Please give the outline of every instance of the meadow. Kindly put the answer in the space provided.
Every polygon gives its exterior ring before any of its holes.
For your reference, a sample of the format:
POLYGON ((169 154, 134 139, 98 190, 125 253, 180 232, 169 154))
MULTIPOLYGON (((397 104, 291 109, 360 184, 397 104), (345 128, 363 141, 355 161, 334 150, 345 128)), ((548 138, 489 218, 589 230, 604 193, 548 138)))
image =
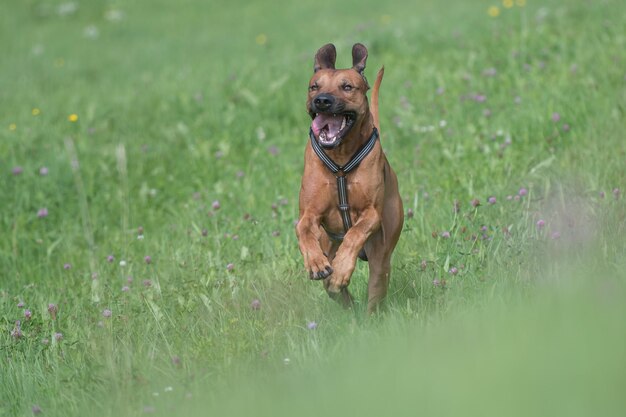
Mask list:
POLYGON ((622 1, 503 0, 291 2, 164 0, 109 1, 1 0, 0 9, 0 416, 310 416, 623 416, 626 409, 626 120, 626 4, 622 1), (370 50, 366 74, 372 81, 379 66, 386 66, 380 99, 382 145, 399 178, 406 223, 394 256, 390 291, 383 310, 369 317, 365 312, 367 265, 360 261, 350 287, 357 301, 353 310, 342 310, 304 270, 294 231, 304 150, 310 122, 304 103, 316 49, 331 41, 338 47, 338 67, 349 67, 351 44, 362 41, 370 50))

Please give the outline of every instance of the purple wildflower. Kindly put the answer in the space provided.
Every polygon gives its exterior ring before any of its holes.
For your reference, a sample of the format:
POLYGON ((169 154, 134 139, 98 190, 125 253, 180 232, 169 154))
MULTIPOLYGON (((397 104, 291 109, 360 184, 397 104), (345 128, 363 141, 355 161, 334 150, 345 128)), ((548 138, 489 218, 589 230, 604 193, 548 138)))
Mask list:
POLYGON ((19 301, 21 302, 18 302, 17 307, 19 308, 23 308, 25 307, 25 303, 23 301, 19 301))
POLYGON ((255 299, 251 302, 250 306, 252 310, 258 310, 261 308, 261 304, 260 300, 256 299, 255 299))
POLYGON ((492 196, 488 198, 488 203, 492 205, 496 203, 496 197, 492 196))
POLYGON ((27 310, 24 310, 24 316, 26 320, 30 320, 32 317, 32 313, 29 309, 25 309, 27 310))
POLYGON ((451 267, 449 271, 450 274, 453 275, 457 275, 458 273, 458 269, 455 267, 451 267))
POLYGON ((438 279, 434 279, 433 281, 433 285, 436 287, 440 286, 441 284, 440 280, 438 279))
POLYGON ((541 219, 536 222, 536 226, 538 229, 542 229, 545 225, 545 221, 542 219, 541 219))
POLYGON ((522 187, 522 189, 521 187, 518 193, 519 196, 526 196, 528 194, 528 190, 526 188, 522 187))
POLYGON ((556 240, 560 238, 561 236, 560 232, 556 231, 555 231, 551 233, 551 239, 556 240))
POLYGON ((230 272, 234 270, 234 264, 232 263, 228 263, 226 267, 226 269, 229 273, 230 272))
POLYGON ((49 172, 48 168, 44 166, 40 168, 39 173, 42 176, 47 176, 49 172))
POLYGON ((123 286, 121 290, 123 291, 121 292, 126 292, 130 291, 130 287, 128 286, 123 286))
POLYGON ((115 259, 113 255, 108 255, 107 257, 107 261, 110 263, 114 262, 115 259))
POLYGON ((558 112, 554 112, 551 117, 551 120, 556 123, 556 122, 560 121, 561 117, 559 113, 558 112))
POLYGON ((446 231, 442 232, 440 236, 445 239, 450 238, 450 236, 451 236, 449 231, 446 231))
POLYGON ((63 339, 63 334, 59 332, 56 332, 54 335, 55 340, 58 342, 62 341, 63 339))
POLYGON ((49 213, 48 214, 48 209, 44 207, 45 208, 40 208, 37 213, 37 217, 42 218, 43 218, 47 217, 49 213))
POLYGON ((312 321, 307 323, 307 328, 310 330, 315 330, 318 326, 318 324, 314 321, 312 321))
POLYGON ((482 103, 486 101, 487 99, 488 98, 484 95, 480 94, 477 94, 473 96, 473 99, 477 102, 482 103))
POLYGON ((144 260, 146 264, 150 264, 152 261, 152 260, 151 256, 147 255, 144 258, 144 260))
POLYGON ((112 315, 112 311, 109 309, 104 309, 102 313, 103 317, 108 318, 110 318, 112 315))
POLYGON ((58 308, 55 304, 51 303, 48 306, 48 311, 53 321, 54 319, 55 321, 58 310, 58 308))
POLYGON ((72 265, 70 263, 66 263, 63 265, 63 269, 67 270, 71 269, 72 265))
POLYGON ((23 172, 23 168, 20 166, 14 166, 12 170, 12 174, 16 176, 19 175, 21 175, 23 172))
POLYGON ((565 123, 564 125, 563 123, 562 130, 565 132, 569 132, 571 128, 569 124, 565 123))
POLYGON ((149 279, 145 279, 143 282, 144 287, 148 288, 152 286, 152 281, 149 279))
POLYGON ((471 200, 471 203, 472 207, 476 208, 476 207, 480 206, 480 200, 476 198, 475 198, 471 200))
POLYGON ((215 210, 219 210, 221 206, 219 201, 217 200, 216 200, 212 202, 212 209, 215 210))

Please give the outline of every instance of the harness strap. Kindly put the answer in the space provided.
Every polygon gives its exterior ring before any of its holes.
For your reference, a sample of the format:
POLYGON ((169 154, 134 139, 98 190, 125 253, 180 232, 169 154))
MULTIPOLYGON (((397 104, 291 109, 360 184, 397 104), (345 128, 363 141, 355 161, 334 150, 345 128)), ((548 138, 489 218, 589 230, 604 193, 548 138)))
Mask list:
MULTIPOLYGON (((344 166, 340 166, 327 155, 317 141, 311 128, 310 133, 311 144, 314 151, 326 167, 336 176, 338 193, 338 207, 340 211, 345 233, 352 226, 350 215, 350 207, 348 201, 347 182, 346 175, 357 167, 371 151, 379 137, 378 130, 374 127, 372 134, 369 139, 353 156, 344 166)), ((337 234, 331 233, 325 229, 331 240, 342 241, 345 234, 337 234)))
POLYGON ((332 241, 340 243, 342 242, 345 236, 345 233, 335 233, 330 231, 326 229, 326 228, 322 223, 322 226, 329 237, 332 241))

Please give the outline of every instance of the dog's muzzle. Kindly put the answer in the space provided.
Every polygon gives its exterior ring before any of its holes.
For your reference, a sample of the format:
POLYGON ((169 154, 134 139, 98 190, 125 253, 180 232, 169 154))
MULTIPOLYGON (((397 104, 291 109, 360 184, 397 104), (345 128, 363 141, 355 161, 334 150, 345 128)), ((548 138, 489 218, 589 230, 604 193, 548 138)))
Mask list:
POLYGON ((334 148, 340 145, 341 141, 349 131, 353 125, 356 119, 356 113, 344 111, 344 106, 333 96, 326 93, 317 95, 312 101, 310 112, 312 119, 311 128, 320 146, 327 148, 334 148))

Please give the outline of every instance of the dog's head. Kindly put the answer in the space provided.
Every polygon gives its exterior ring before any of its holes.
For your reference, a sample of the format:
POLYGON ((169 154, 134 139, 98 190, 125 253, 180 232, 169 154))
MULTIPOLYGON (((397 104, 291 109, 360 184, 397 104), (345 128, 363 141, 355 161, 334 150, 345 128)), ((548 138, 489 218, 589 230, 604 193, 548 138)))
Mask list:
POLYGON ((315 56, 314 73, 310 81, 307 102, 307 109, 312 119, 311 127, 318 142, 324 148, 334 148, 339 146, 343 139, 348 136, 355 126, 358 127, 369 113, 369 108, 366 94, 369 86, 363 74, 366 65, 367 55, 367 48, 358 42, 352 48, 353 67, 349 69, 335 69, 336 51, 334 44, 328 44, 319 49, 315 56))

